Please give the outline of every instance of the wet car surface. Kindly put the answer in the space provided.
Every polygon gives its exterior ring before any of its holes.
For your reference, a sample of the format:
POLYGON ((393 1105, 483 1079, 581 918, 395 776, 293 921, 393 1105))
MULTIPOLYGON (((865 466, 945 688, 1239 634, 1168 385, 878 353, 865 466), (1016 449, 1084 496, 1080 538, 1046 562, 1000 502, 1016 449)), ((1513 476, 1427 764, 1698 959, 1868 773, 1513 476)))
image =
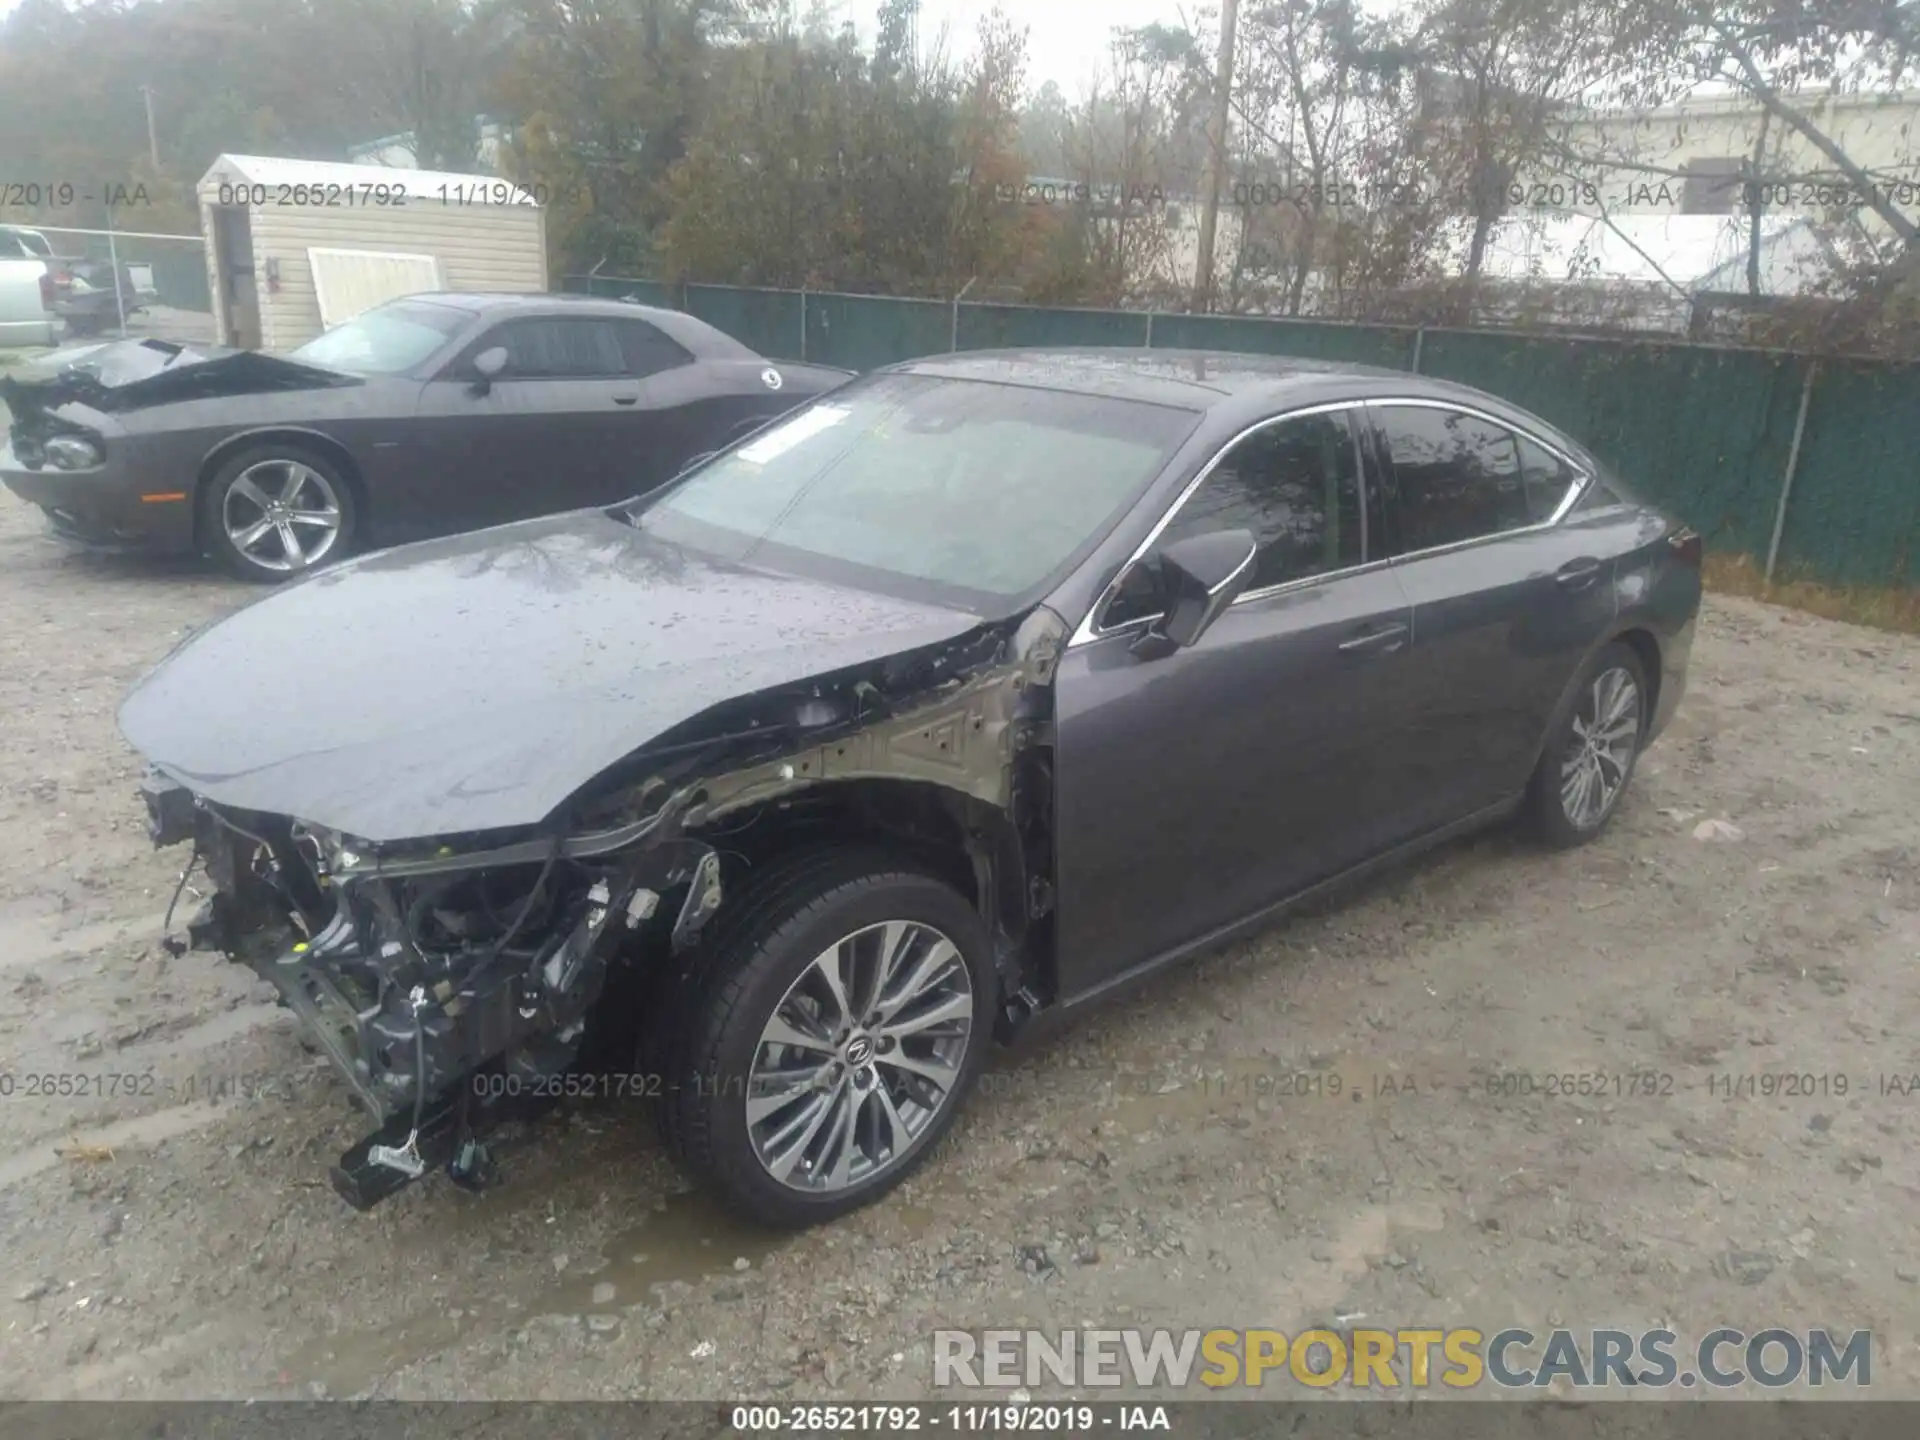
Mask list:
POLYGON ((1684 692, 1699 595, 1700 537, 1642 503, 1572 440, 1488 395, 1384 371, 1199 354, 1062 350, 917 361, 853 382, 637 500, 400 549, 315 574, 189 640, 135 688, 120 712, 124 734, 155 768, 143 791, 156 844, 190 845, 213 890, 187 931, 272 984, 378 1123, 331 1171, 343 1197, 369 1207, 441 1163, 482 1184, 487 1132, 606 1060, 647 1081, 669 1148, 734 1206, 771 1225, 804 1226, 849 1213, 902 1181, 951 1125, 989 1050, 1380 866, 1515 814, 1562 848, 1597 839, 1684 692), (286 636, 320 635, 297 662, 315 703, 284 714, 286 636), (414 684, 423 660, 449 680, 414 684))

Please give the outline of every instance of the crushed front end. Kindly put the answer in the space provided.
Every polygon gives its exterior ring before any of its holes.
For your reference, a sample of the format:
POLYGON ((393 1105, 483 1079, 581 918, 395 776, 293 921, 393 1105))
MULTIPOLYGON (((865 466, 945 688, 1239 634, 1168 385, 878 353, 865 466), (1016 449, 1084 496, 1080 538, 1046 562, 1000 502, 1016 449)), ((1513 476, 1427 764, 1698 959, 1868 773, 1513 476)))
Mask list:
MULTIPOLYGON (((1048 686, 1065 627, 1044 607, 1014 621, 974 627, 954 640, 719 703, 599 772, 534 825, 371 842, 309 820, 233 805, 156 768, 142 788, 156 845, 191 847, 180 888, 202 868, 212 890, 186 929, 169 947, 220 951, 271 983, 373 1118, 377 1128, 340 1156, 331 1178, 348 1203, 364 1210, 435 1167, 475 1184, 489 1168, 483 1137, 504 1119, 547 1107, 565 1095, 614 1093, 599 1080, 640 1080, 643 1095, 665 1097, 684 1081, 637 1062, 640 1038, 667 1043, 707 926, 729 894, 750 904, 757 869, 796 849, 839 843, 898 848, 970 891, 993 935, 1008 1034, 1048 1002, 1041 956, 1050 934, 1050 844, 1045 816, 1050 742, 1048 686)), ((315 803, 353 809, 315 789, 315 803)))
POLYGON ((479 1184, 487 1162, 481 1138, 500 1121, 544 1107, 560 1089, 553 1082, 575 1062, 612 964, 661 908, 662 895, 678 889, 683 912, 661 917, 684 943, 718 902, 716 863, 707 847, 674 841, 603 859, 579 839, 478 837, 472 850, 451 844, 380 850, 297 820, 214 805, 156 772, 141 787, 156 845, 193 844, 182 882, 201 865, 214 890, 189 923, 187 948, 218 950, 270 982, 375 1120, 379 1128, 341 1156, 331 1174, 336 1190, 364 1210, 439 1164, 457 1180, 479 1184))

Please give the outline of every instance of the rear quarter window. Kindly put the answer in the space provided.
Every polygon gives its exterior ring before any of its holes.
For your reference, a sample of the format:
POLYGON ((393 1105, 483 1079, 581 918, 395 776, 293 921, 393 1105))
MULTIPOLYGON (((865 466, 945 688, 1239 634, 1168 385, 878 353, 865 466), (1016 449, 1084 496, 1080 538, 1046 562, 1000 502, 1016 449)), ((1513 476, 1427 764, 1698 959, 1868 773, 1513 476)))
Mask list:
POLYGON ((1574 514, 1640 504, 1639 500, 1611 471, 1595 463, 1592 470, 1592 477, 1573 509, 1574 514))

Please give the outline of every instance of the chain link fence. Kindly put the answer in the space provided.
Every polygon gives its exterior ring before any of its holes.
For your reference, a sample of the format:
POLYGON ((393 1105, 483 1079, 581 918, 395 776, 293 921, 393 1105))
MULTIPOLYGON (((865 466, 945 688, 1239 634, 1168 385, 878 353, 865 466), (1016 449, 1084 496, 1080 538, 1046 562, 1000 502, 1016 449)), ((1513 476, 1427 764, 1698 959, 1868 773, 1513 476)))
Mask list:
POLYGON ((184 343, 212 343, 216 338, 204 237, 197 234, 176 234, 130 230, 27 226, 45 238, 55 257, 56 309, 68 339, 90 336, 149 336, 184 343))
POLYGON ((1920 580, 1920 363, 1823 359, 1799 353, 1657 340, 1215 315, 1074 309, 688 284, 595 275, 567 277, 565 289, 684 309, 771 357, 868 369, 933 353, 1002 346, 1109 345, 1207 349, 1309 357, 1412 371, 1476 386, 1524 406, 1583 440, 1636 490, 1698 527, 1719 552, 1749 556, 1768 576, 1846 585, 1911 587, 1920 580))

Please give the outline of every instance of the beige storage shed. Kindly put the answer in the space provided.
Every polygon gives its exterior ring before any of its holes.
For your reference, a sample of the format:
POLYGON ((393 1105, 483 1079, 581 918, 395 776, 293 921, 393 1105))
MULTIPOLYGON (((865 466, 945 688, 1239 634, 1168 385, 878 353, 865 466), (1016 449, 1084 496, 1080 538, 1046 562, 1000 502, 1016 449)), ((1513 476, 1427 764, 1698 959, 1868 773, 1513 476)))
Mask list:
POLYGON ((543 209, 525 189, 495 176, 223 154, 197 185, 218 340, 225 345, 287 351, 382 300, 429 290, 544 292, 549 286, 543 209))

